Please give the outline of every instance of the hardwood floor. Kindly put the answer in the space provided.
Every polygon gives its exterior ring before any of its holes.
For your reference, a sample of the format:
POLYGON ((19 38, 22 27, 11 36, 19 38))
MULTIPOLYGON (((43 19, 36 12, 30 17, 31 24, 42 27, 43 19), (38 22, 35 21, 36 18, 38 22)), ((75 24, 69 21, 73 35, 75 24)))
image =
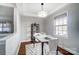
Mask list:
MULTIPOLYGON (((25 46, 28 44, 32 44, 34 43, 30 41, 26 42, 22 42, 20 46, 20 48, 18 54, 19 55, 26 55, 26 50, 25 46)), ((58 51, 62 53, 64 55, 73 55, 73 54, 60 47, 58 47, 57 50, 58 51)), ((38 42, 33 42, 35 43, 42 43, 40 41, 38 42)), ((45 43, 49 43, 47 42, 42 42, 45 43)), ((42 45, 42 47, 43 47, 43 46, 42 45)), ((42 52, 42 54, 43 54, 43 53, 42 52)), ((58 54, 58 53, 57 52, 57 54, 58 54)))
MULTIPOLYGON (((26 50, 25 46, 28 44, 34 44, 32 43, 34 42, 28 41, 26 42, 21 42, 20 48, 18 54, 19 55, 26 55, 26 50)), ((34 43, 42 43, 42 44, 45 43, 49 43, 47 42, 39 42, 41 41, 37 42, 35 41, 34 43)), ((42 54, 43 56, 43 51, 42 54)))
POLYGON ((66 50, 60 47, 58 47, 58 51, 60 52, 64 55, 75 55, 66 50))
POLYGON ((20 48, 18 54, 19 55, 26 55, 25 44, 23 43, 21 43, 20 48))

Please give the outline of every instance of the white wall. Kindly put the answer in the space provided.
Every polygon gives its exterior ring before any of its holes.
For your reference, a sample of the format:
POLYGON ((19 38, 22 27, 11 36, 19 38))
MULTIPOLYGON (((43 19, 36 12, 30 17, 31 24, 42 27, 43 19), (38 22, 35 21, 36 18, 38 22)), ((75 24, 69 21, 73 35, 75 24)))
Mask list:
POLYGON ((23 38, 20 38, 25 40, 26 39, 30 39, 30 34, 31 36, 30 32, 31 34, 30 30, 31 32, 31 24, 36 22, 36 23, 40 24, 40 32, 43 32, 43 19, 39 18, 33 17, 22 16, 21 19, 21 23, 22 21, 21 26, 21 31, 22 35, 20 36, 23 38))
POLYGON ((44 20, 44 27, 45 25, 44 32, 46 32, 48 34, 53 36, 54 32, 54 28, 53 30, 54 26, 53 28, 54 25, 53 20, 55 19, 53 17, 58 14, 66 11, 67 13, 68 11, 68 39, 59 39, 59 43, 65 47, 68 47, 70 49, 77 49, 79 52, 79 4, 70 4, 66 6, 65 6, 59 10, 58 10, 44 20))
POLYGON ((6 41, 6 54, 9 55, 13 55, 17 54, 19 47, 21 38, 21 34, 20 36, 21 33, 21 30, 19 29, 21 29, 20 25, 21 27, 20 23, 21 24, 19 11, 18 10, 18 6, 16 7, 14 7, 14 32, 6 41))

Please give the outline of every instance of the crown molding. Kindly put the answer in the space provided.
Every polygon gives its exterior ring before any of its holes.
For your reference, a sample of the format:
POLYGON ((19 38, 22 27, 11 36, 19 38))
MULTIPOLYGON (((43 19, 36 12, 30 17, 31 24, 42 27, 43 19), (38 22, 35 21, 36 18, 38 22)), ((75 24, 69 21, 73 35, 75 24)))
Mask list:
POLYGON ((69 5, 69 3, 65 3, 67 4, 64 4, 57 8, 53 11, 50 12, 47 17, 51 15, 58 10, 68 5, 69 5))
POLYGON ((16 5, 11 3, 0 3, 0 5, 10 7, 14 8, 16 5))

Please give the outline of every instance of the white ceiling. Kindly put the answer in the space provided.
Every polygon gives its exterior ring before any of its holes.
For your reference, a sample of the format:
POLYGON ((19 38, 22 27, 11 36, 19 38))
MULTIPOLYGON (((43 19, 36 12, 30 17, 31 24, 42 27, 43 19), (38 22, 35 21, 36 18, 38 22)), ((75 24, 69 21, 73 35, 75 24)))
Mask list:
MULTIPOLYGON (((21 3, 17 4, 19 8, 19 10, 21 14, 22 15, 29 16, 33 16, 38 17, 38 15, 37 15, 40 10, 41 12, 41 3, 21 3)), ((44 9, 48 14, 49 15, 53 13, 55 11, 59 9, 65 5, 68 5, 65 3, 44 3, 44 9)))

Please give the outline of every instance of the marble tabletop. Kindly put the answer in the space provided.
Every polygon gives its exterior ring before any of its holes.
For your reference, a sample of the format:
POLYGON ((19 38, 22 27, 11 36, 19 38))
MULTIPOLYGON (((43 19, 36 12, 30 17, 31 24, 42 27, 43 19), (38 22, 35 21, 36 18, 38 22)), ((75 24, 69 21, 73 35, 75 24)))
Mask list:
POLYGON ((45 41, 43 42, 51 40, 56 40, 58 38, 52 37, 52 36, 39 33, 35 33, 34 36, 36 39, 36 41, 40 40, 41 41, 45 41))

